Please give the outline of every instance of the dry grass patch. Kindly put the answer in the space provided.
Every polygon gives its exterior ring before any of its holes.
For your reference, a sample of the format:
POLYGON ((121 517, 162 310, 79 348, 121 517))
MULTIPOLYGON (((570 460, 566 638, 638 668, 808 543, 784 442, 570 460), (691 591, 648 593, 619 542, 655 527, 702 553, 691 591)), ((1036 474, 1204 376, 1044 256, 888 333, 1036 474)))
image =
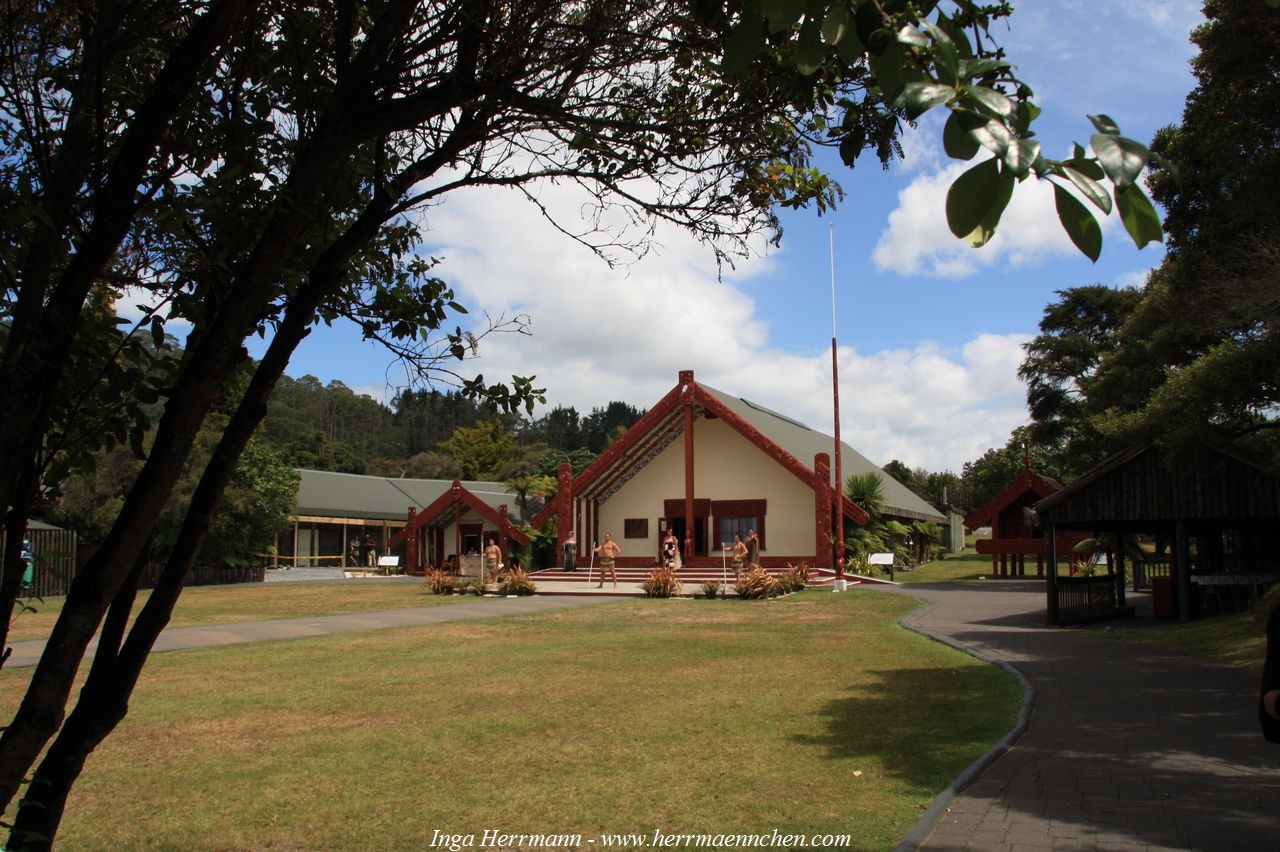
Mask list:
MULTIPOLYGON (((917 603, 892 594, 811 592, 772 602, 623 601, 547 614, 385 631, 358 637, 324 637, 158 655, 144 674, 129 718, 92 758, 68 810, 62 848, 303 849, 425 848, 434 831, 599 832, 848 832, 859 849, 890 849, 949 780, 1012 727, 1020 691, 1006 673, 904 630, 895 622, 917 603)), ((0 672, 0 704, 9 709, 22 676, 0 672)))

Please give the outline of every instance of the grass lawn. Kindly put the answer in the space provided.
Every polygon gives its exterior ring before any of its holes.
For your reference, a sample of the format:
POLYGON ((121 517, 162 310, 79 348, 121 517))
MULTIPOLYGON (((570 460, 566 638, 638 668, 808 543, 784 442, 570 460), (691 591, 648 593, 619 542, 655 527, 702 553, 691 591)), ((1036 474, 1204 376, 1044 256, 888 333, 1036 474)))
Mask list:
MULTIPOLYGON (((58 843, 61 849, 424 849, 437 831, 477 835, 491 827, 505 832, 602 834, 618 832, 849 833, 856 849, 891 849, 938 792, 1013 726, 1021 690, 1008 674, 901 628, 896 621, 918 603, 890 592, 863 591, 840 595, 811 591, 776 601, 627 600, 533 616, 158 654, 144 673, 125 722, 92 757, 72 798, 58 843)), ((10 713, 31 673, 0 670, 0 712, 10 713)))
MULTIPOLYGON (((944 559, 936 559, 909 571, 896 571, 894 579, 904 583, 934 583, 967 580, 976 580, 980 577, 991 577, 991 557, 967 549, 959 554, 948 554, 944 559)), ((1030 569, 1034 572, 1034 561, 1030 569)))
MULTIPOLYGON (((261 583, 195 587, 184 590, 176 605, 170 625, 176 627, 195 626, 376 611, 436 605, 472 599, 458 596, 439 596, 430 594, 424 582, 370 580, 367 584, 360 582, 308 583, 261 583)), ((35 611, 18 613, 12 623, 9 640, 14 642, 47 638, 66 599, 60 597, 31 603, 35 611)), ((136 614, 150 593, 143 590, 134 609, 136 614)))
POLYGON ((1203 660, 1231 665, 1260 674, 1265 653, 1265 623, 1253 613, 1245 612, 1208 617, 1186 623, 1167 621, 1129 625, 1119 624, 1112 630, 1093 633, 1102 640, 1146 644, 1165 650, 1184 654, 1203 660))

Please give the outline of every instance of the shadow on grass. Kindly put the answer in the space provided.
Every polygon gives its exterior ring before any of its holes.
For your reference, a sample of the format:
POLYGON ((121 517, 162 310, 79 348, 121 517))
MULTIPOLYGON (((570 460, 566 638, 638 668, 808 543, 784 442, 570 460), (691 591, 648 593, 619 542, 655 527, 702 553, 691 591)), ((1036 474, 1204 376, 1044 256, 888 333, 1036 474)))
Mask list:
POLYGON ((895 778, 910 786, 937 793, 970 763, 992 747, 1015 726, 1021 689, 1010 675, 999 669, 961 667, 872 670, 873 683, 848 689, 848 696, 830 701, 823 709, 824 726, 820 732, 795 736, 796 743, 823 749, 828 759, 869 759, 879 763, 885 776, 895 778))

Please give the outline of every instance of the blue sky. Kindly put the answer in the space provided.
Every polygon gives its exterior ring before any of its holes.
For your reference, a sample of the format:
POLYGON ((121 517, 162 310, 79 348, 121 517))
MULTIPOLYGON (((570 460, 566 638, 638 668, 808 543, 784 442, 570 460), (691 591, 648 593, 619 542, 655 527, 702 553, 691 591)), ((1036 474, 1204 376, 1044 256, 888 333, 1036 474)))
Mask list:
MULTIPOLYGON (((1162 256, 1158 246, 1137 251, 1115 221, 1104 223, 1105 247, 1096 265, 1077 253, 1060 231, 1048 187, 1020 186, 992 244, 974 251, 950 236, 942 214, 946 188, 964 166, 950 162, 940 150, 940 110, 906 135, 907 160, 885 174, 871 158, 851 172, 833 161, 831 170, 848 195, 836 213, 820 218, 811 211, 785 214, 783 243, 719 275, 710 252, 681 233, 659 227, 655 252, 615 270, 549 228, 526 201, 503 191, 460 193, 426 214, 427 253, 445 260, 439 270, 475 315, 529 314, 533 336, 490 337, 463 370, 494 378, 535 373, 551 404, 574 405, 583 413, 616 399, 647 408, 675 384, 680 369, 693 369, 699 381, 781 411, 828 433, 832 430, 830 398, 831 280, 827 234, 834 234, 843 438, 880 465, 894 458, 932 470, 953 470, 1006 441, 1011 428, 1026 422, 1024 390, 1015 377, 1022 349, 1056 290, 1094 282, 1136 287, 1162 256)), ((1197 1, 1052 0, 1023 4, 1002 37, 1023 79, 1031 84, 1044 111, 1037 132, 1050 155, 1065 156, 1072 142, 1088 143, 1090 113, 1110 114, 1125 134, 1144 142, 1161 126, 1177 122, 1193 81, 1188 63, 1195 53, 1187 33, 1202 20, 1197 1)), ((386 399, 403 380, 385 353, 349 328, 320 328, 297 351, 288 373, 341 381, 359 391, 386 399)), ((563 187, 547 187, 541 201, 571 217, 581 202, 563 187)))

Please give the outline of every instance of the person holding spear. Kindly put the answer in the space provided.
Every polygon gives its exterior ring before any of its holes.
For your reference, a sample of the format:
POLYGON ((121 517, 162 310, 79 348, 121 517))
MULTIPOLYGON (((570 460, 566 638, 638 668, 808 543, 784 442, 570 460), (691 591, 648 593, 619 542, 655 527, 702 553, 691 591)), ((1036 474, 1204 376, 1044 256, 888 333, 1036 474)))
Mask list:
POLYGON ((603 588, 604 575, 607 570, 612 577, 614 588, 617 588, 617 578, 615 564, 615 560, 621 553, 621 549, 612 539, 610 533, 605 533, 604 542, 593 548, 593 554, 598 551, 601 555, 601 575, 600 582, 597 588, 603 588))

